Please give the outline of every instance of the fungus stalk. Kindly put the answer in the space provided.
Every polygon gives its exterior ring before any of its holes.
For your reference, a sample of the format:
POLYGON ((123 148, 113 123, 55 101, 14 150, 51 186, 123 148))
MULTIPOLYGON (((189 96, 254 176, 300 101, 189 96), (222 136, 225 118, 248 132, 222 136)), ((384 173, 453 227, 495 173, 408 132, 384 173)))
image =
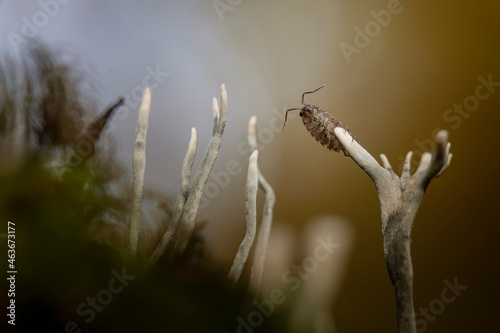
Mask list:
POLYGON ((258 187, 258 170, 257 166, 258 156, 258 151, 256 150, 251 155, 249 159, 249 164, 247 176, 245 206, 246 228, 246 233, 244 238, 239 247, 232 266, 228 275, 229 280, 235 285, 238 281, 242 272, 255 238, 256 230, 256 203, 258 187))
POLYGON ((181 189, 176 201, 173 215, 166 231, 162 237, 157 247, 142 269, 147 269, 153 266, 161 257, 164 253, 168 244, 174 236, 178 228, 187 197, 189 193, 189 184, 192 168, 196 154, 197 146, 197 130, 193 127, 191 132, 191 136, 186 155, 184 159, 181 174, 181 189))
POLYGON ((395 290, 397 311, 398 332, 416 333, 416 326, 412 292, 413 272, 410 248, 412 224, 423 199, 425 191, 432 180, 440 175, 450 164, 452 156, 449 152, 448 131, 442 130, 437 134, 435 139, 436 145, 434 153, 423 153, 418 167, 414 174, 410 174, 412 151, 408 153, 405 160, 401 177, 397 176, 385 155, 381 154, 382 166, 342 128, 338 127, 334 130, 336 136, 354 161, 365 171, 375 184, 381 210, 384 255, 388 272, 395 290))
MULTIPOLYGON (((261 225, 259 229, 259 234, 257 240, 250 280, 250 289, 257 295, 259 294, 261 285, 266 255, 269 243, 269 239, 271 231, 274 205, 276 200, 274 191, 261 172, 257 164, 258 183, 265 196, 265 200, 261 225)), ((248 142, 250 154, 258 150, 257 131, 257 118, 253 115, 249 121, 248 136, 248 142)))
POLYGON ((204 188, 217 157, 219 151, 226 122, 227 110, 227 92, 224 84, 220 88, 221 100, 221 107, 220 109, 216 97, 213 98, 213 114, 214 120, 212 137, 199 169, 196 174, 184 205, 180 224, 178 228, 176 241, 172 253, 178 255, 182 254, 186 248, 188 244, 192 234, 199 205, 203 192, 204 188))
POLYGON ((133 156, 133 187, 132 208, 129 222, 128 253, 131 257, 136 256, 140 225, 140 218, 142 206, 146 157, 146 141, 151 105, 151 92, 149 88, 145 88, 142 103, 140 107, 138 120, 136 130, 136 135, 133 156))

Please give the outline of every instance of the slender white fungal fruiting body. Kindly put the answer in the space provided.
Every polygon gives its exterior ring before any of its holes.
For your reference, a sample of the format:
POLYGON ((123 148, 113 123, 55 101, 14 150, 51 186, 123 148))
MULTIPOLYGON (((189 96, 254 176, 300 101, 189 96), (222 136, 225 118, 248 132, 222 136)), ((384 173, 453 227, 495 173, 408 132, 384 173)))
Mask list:
POLYGON ((195 221, 200 201, 203 194, 204 187, 207 181, 216 159, 222 142, 222 137, 225 127, 227 115, 227 92, 224 83, 221 87, 221 108, 219 108, 216 98, 213 99, 213 111, 214 117, 213 134, 198 171, 196 174, 185 203, 180 225, 179 226, 175 243, 172 255, 182 254, 186 248, 193 232, 195 221))
POLYGON ((257 167, 258 155, 259 151, 255 150, 251 155, 249 159, 249 164, 247 177, 245 205, 246 227, 246 233, 244 238, 240 245, 232 266, 227 278, 235 285, 239 279, 247 259, 255 237, 256 231, 256 203, 258 187, 258 171, 257 167))
POLYGON ((130 256, 136 256, 140 225, 140 218, 142 206, 144 183, 144 179, 146 159, 146 142, 151 105, 151 92, 149 88, 145 88, 142 101, 140 108, 136 131, 136 135, 133 156, 133 187, 132 208, 129 223, 128 252, 130 256))
POLYGON ((177 231, 184 207, 189 191, 189 182, 192 168, 196 154, 197 146, 197 130, 193 127, 191 131, 191 137, 183 164, 181 175, 181 189, 176 201, 174 211, 169 225, 166 231, 162 237, 157 247, 142 269, 147 269, 153 266, 161 257, 164 253, 167 246, 177 231))
MULTIPOLYGON (((259 233, 255 249, 255 253, 250 278, 250 289, 257 295, 259 294, 262 281, 262 278, 267 250, 269 245, 269 239, 272 225, 274 204, 276 199, 274 191, 261 172, 259 167, 257 165, 258 179, 259 186, 265 194, 265 200, 262 221, 259 229, 259 233)), ((257 120, 256 116, 252 116, 249 122, 248 135, 248 141, 250 154, 258 150, 257 131, 257 120)))

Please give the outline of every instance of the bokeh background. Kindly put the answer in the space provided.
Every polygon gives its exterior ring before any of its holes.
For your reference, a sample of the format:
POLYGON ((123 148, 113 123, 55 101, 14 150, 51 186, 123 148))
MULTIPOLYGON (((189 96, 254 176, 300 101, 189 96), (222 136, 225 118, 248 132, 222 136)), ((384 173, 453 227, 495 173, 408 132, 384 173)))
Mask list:
POLYGON ((16 56, 26 40, 37 38, 69 55, 78 55, 81 65, 95 84, 95 93, 102 109, 119 95, 125 95, 129 103, 114 117, 112 134, 118 144, 118 157, 130 170, 138 106, 145 76, 152 71, 161 72, 154 88, 147 152, 146 186, 175 198, 178 191, 181 165, 193 125, 199 132, 197 167, 212 132, 211 97, 217 96, 221 82, 226 84, 229 97, 228 123, 213 175, 223 172, 230 161, 236 160, 242 171, 221 187, 213 177, 209 182, 216 191, 198 216, 207 222, 203 232, 213 258, 229 268, 244 233, 244 203, 247 160, 245 149, 247 124, 251 115, 258 115, 261 138, 260 167, 276 191, 275 223, 294 227, 299 235, 307 220, 321 214, 337 214, 349 219, 355 238, 334 312, 338 332, 395 332, 395 308, 393 290, 386 271, 383 257, 380 215, 375 189, 368 177, 348 158, 324 149, 311 138, 297 116, 280 132, 285 109, 299 106, 301 93, 327 83, 327 87, 307 97, 306 102, 321 106, 344 122, 373 156, 386 153, 394 168, 400 170, 405 153, 413 149, 415 164, 423 151, 432 150, 431 140, 436 129, 448 129, 454 157, 450 168, 430 185, 414 224, 412 251, 413 255, 415 307, 426 307, 441 294, 445 279, 467 285, 467 289, 425 328, 427 332, 493 331, 498 328, 499 235, 498 190, 500 186, 497 129, 500 119, 500 86, 493 87, 488 98, 481 100, 475 111, 460 114, 449 110, 475 93, 480 77, 500 83, 500 4, 495 1, 438 1, 224 1, 72 1, 47 7, 45 1, 4 0, 0 5, 0 53, 16 56), (356 28, 363 30, 374 18, 372 11, 387 10, 388 6, 399 10, 381 30, 373 33, 368 44, 346 58, 340 43, 355 45, 356 28))

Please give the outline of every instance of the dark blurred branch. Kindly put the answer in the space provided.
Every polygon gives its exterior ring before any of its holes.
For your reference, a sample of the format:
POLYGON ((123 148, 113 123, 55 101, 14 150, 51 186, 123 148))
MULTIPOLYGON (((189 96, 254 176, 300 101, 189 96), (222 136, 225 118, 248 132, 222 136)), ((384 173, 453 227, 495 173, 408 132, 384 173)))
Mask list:
POLYGON ((92 153, 84 157, 83 163, 89 159, 95 152, 95 146, 103 132, 106 126, 113 116, 115 112, 118 108, 124 104, 124 97, 120 96, 114 103, 107 108, 105 112, 104 112, 88 125, 84 132, 77 141, 77 143, 86 140, 91 144, 92 148, 92 153))
POLYGON ((124 103, 124 97, 120 96, 116 101, 107 108, 105 112, 98 116, 94 121, 89 124, 84 133, 82 139, 87 138, 92 139, 92 144, 98 141, 100 136, 103 131, 104 127, 108 124, 109 120, 111 119, 118 107, 122 106, 124 103))

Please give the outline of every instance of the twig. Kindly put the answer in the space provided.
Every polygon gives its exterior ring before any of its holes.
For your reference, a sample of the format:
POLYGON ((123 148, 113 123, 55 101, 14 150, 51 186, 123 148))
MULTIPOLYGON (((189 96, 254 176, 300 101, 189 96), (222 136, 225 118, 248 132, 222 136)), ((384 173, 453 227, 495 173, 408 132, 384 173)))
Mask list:
POLYGON ((216 97, 213 98, 213 107, 214 117, 213 134, 210 142, 199 169, 194 179, 184 206, 180 225, 179 225, 176 242, 171 255, 178 255, 183 253, 187 246, 194 228, 195 220, 197 213, 199 204, 203 193, 204 187, 207 181, 216 159, 219 151, 226 122, 227 110, 227 92, 224 83, 221 87, 221 108, 219 108, 216 97))
MULTIPOLYGON (((258 179, 259 186, 265 194, 265 202, 262 220, 256 245, 250 280, 250 287, 257 296, 259 294, 261 285, 266 255, 269 243, 269 238, 271 231, 273 215, 273 210, 275 202, 275 194, 272 188, 261 172, 259 167, 257 165, 258 179)), ((249 121, 248 138, 249 150, 251 154, 255 151, 258 151, 257 132, 257 118, 253 115, 249 121)))
POLYGON ((132 208, 129 223, 128 254, 132 257, 136 255, 139 234, 140 222, 144 185, 144 180, 146 157, 146 140, 148 129, 148 125, 151 106, 151 92, 149 88, 145 88, 142 103, 140 107, 138 120, 136 130, 136 136, 133 157, 133 187, 132 208))
POLYGON ((181 190, 176 201, 174 213, 168 227, 159 244, 149 259, 143 267, 143 269, 148 269, 154 265, 161 257, 164 253, 167 246, 175 234, 178 228, 185 202, 189 193, 189 182, 193 164, 195 158, 197 146, 197 133, 195 128, 193 126, 191 133, 191 137, 186 155, 184 159, 181 175, 181 190))
MULTIPOLYGON (((83 166, 95 153, 96 149, 96 145, 106 126, 113 116, 115 111, 124 104, 124 99, 121 95, 114 103, 107 107, 105 111, 98 116, 89 124, 77 140, 73 147, 68 159, 68 161, 77 160, 79 165, 83 166), (88 142, 91 146, 91 153, 82 155, 76 153, 77 147, 81 142, 88 142)), ((62 169, 58 172, 55 173, 61 182, 66 173, 66 169, 62 169)), ((19 109, 16 115, 22 115, 23 111, 19 109)))
POLYGON ((247 177, 245 205, 246 227, 246 233, 244 238, 240 245, 232 266, 228 275, 228 279, 235 285, 239 279, 247 259, 254 240, 256 232, 256 202, 258 186, 258 171, 257 167, 258 155, 259 151, 255 150, 251 155, 249 159, 249 164, 247 177))
POLYGON ((435 136, 436 146, 434 154, 424 153, 421 158, 419 166, 414 174, 410 176, 410 168, 412 153, 407 154, 401 178, 395 174, 386 156, 382 154, 381 158, 383 167, 342 128, 336 127, 335 134, 351 157, 369 176, 375 184, 381 209, 383 240, 384 238, 384 254, 388 272, 395 289, 398 321, 398 332, 416 333, 416 329, 412 290, 413 276, 413 271, 410 250, 411 233, 413 222, 422 201, 425 192, 431 180, 439 176, 450 164, 452 156, 449 152, 450 146, 448 142, 448 131, 442 130, 435 136))
MULTIPOLYGON (((112 117, 116 109, 124 104, 124 97, 120 96, 116 101, 107 108, 105 112, 98 116, 95 120, 90 123, 84 132, 79 139, 78 142, 87 139, 92 146, 92 151, 95 152, 95 144, 99 139, 102 133, 104 128, 112 117)), ((92 154, 88 155, 90 156, 86 156, 85 160, 89 159, 92 154)))

